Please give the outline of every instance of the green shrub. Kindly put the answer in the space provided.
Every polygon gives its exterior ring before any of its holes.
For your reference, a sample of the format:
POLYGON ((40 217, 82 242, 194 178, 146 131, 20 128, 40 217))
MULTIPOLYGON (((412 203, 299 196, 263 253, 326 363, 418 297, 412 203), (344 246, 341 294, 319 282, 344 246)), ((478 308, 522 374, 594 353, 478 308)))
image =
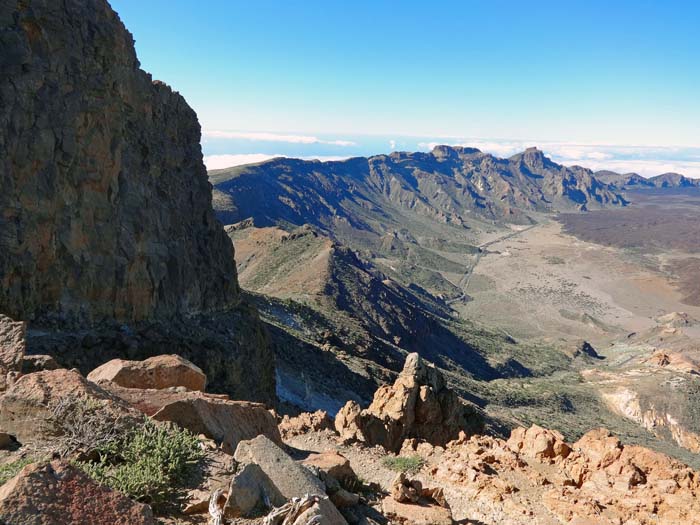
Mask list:
POLYGON ((0 466, 0 485, 2 485, 14 477, 27 465, 35 461, 31 458, 23 458, 15 461, 11 463, 5 464, 0 466))
POLYGON ((382 459, 382 464, 386 467, 397 472, 403 472, 409 474, 414 474, 420 471, 426 462, 419 456, 413 455, 415 456, 387 456, 382 459))
POLYGON ((127 495, 136 500, 153 504, 165 502, 175 496, 180 489, 187 485, 189 479, 195 472, 204 457, 204 453, 196 436, 189 432, 171 425, 160 425, 147 420, 144 424, 128 432, 122 437, 112 441, 97 450, 100 458, 98 462, 75 462, 79 467, 95 480, 127 495))

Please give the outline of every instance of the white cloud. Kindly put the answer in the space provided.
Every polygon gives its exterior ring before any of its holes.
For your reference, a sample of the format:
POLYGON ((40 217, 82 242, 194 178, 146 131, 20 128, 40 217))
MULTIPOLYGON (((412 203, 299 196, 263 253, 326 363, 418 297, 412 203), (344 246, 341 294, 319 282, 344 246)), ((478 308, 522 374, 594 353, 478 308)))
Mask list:
POLYGON ((581 165, 595 171, 602 170, 609 170, 621 173, 625 173, 634 172, 646 177, 653 176, 668 172, 673 172, 680 173, 691 178, 700 178, 700 161, 668 161, 637 159, 609 159, 601 161, 590 160, 583 162, 573 159, 559 159, 558 162, 567 165, 581 165))
POLYGON ((392 139, 390 140, 389 141, 389 145, 391 150, 395 150, 396 148, 396 141, 392 139))
POLYGON ((474 147, 500 157, 508 157, 522 151, 531 146, 536 146, 555 161, 567 165, 580 165, 595 170, 605 169, 624 173, 635 172, 645 176, 652 176, 671 171, 681 173, 692 178, 700 178, 700 158, 696 153, 700 148, 663 146, 600 144, 558 141, 463 139, 451 139, 441 142, 419 142, 418 148, 429 150, 442 143, 452 146, 474 147))
POLYGON ((355 146, 357 143, 346 140, 326 140, 313 136, 275 133, 267 132, 226 131, 211 130, 202 132, 205 138, 231 139, 238 139, 254 141, 277 142, 283 142, 301 144, 321 144, 341 146, 355 146))
MULTIPOLYGON (((284 155, 278 154, 269 154, 256 153, 252 154, 230 154, 210 155, 204 157, 204 164, 208 170, 221 169, 242 165, 263 162, 274 158, 285 157, 284 155)), ((306 160, 318 160, 323 162, 344 160, 349 157, 335 156, 306 156, 304 157, 297 157, 306 160)))

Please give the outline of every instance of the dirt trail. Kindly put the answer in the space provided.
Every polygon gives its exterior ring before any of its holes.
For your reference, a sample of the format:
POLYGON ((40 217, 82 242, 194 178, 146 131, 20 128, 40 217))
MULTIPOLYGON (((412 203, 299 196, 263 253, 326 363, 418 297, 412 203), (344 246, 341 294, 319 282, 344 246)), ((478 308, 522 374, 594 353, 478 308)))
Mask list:
POLYGON ((476 246, 479 250, 476 254, 472 265, 468 267, 465 273, 456 285, 462 289, 462 293, 459 297, 445 301, 449 305, 464 300, 467 296, 468 287, 472 276, 480 260, 485 253, 484 250, 490 246, 512 238, 522 234, 542 224, 537 223, 520 230, 514 231, 476 246))

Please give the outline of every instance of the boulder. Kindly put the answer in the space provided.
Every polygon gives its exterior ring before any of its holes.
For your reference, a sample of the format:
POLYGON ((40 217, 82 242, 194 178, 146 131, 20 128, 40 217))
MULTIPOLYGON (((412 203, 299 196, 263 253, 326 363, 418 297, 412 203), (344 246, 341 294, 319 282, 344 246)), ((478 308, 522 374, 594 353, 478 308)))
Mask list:
POLYGON ((342 509, 355 506, 359 504, 360 500, 359 495, 348 491, 342 488, 340 488, 329 496, 331 501, 337 508, 342 509))
POLYGON ((573 449, 583 455, 592 468, 597 469, 607 467, 619 458, 622 453, 623 448, 619 439, 611 434, 609 430, 602 428, 598 428, 590 431, 583 435, 577 442, 573 444, 573 449))
POLYGON ((318 454, 311 454, 303 461, 304 465, 317 468, 326 474, 341 482, 348 480, 355 479, 356 475, 351 466, 349 460, 339 453, 335 451, 329 451, 318 454))
POLYGON ((16 525, 57 525, 86 524, 155 525, 155 520, 149 506, 132 501, 128 497, 95 482, 80 470, 63 461, 54 461, 49 463, 33 464, 26 467, 16 476, 0 487, 0 522, 16 525))
POLYGON ((354 401, 349 401, 336 416, 335 426, 342 438, 361 441, 371 445, 380 445, 392 452, 399 452, 405 439, 414 438, 442 446, 459 436, 460 432, 472 434, 482 429, 483 419, 474 406, 465 403, 447 387, 443 376, 434 366, 423 361, 417 353, 408 355, 403 369, 393 385, 384 385, 375 392, 373 403, 363 411, 354 401))
POLYGON ((326 497, 325 484, 308 469, 295 461, 283 450, 276 444, 266 437, 262 435, 248 441, 242 441, 237 447, 234 457, 240 463, 258 465, 285 499, 301 498, 307 495, 323 497, 317 502, 324 517, 332 524, 347 524, 345 520, 335 507, 326 497))
POLYGON ((6 392, 0 399, 0 428, 13 435, 21 442, 39 441, 49 439, 55 434, 55 425, 51 418, 52 409, 64 400, 84 399, 89 402, 97 404, 103 417, 125 422, 141 420, 141 415, 122 400, 84 378, 75 370, 58 369, 58 370, 38 372, 20 377, 6 392))
POLYGON ((242 466, 231 480, 228 491, 228 498, 224 507, 225 516, 229 518, 245 517, 251 514, 254 510, 263 508, 269 504, 276 507, 284 505, 286 499, 259 465, 250 463, 242 466))
POLYGON ((199 391, 188 391, 182 388, 171 388, 158 390, 152 389, 126 388, 104 380, 96 384, 138 410, 158 421, 171 421, 196 434, 201 434, 222 444, 224 450, 232 455, 240 441, 250 439, 263 434, 276 443, 281 444, 282 442, 275 418, 263 404, 245 401, 231 401, 226 395, 206 394, 199 391))
POLYGON ((266 473, 285 499, 290 499, 294 497, 301 497, 307 494, 316 495, 325 495, 325 488, 323 483, 308 469, 294 461, 283 449, 265 436, 261 435, 253 439, 240 442, 233 457, 239 462, 245 464, 251 463, 257 465, 266 473))
POLYGON ((319 410, 312 413, 304 412, 295 417, 290 417, 285 415, 279 425, 280 432, 284 438, 288 438, 314 431, 329 430, 333 430, 333 421, 325 411, 319 410))
POLYGON ((422 483, 418 480, 411 480, 406 477, 405 473, 399 473, 392 483, 390 495, 395 501, 403 503, 418 503, 422 496, 423 488, 422 483))
POLYGON ((22 322, 18 322, 4 315, 0 315, 0 392, 6 390, 14 380, 21 372, 22 362, 26 346, 26 323, 22 322))
POLYGON ((140 361, 132 361, 120 359, 114 359, 97 368, 88 374, 87 379, 94 382, 108 380, 126 388, 155 389, 162 389, 172 387, 183 387, 189 390, 204 391, 206 384, 206 376, 201 369, 182 357, 174 354, 156 356, 140 361))
POLYGON ((27 374, 47 370, 55 370, 62 367, 56 362, 54 358, 48 355, 25 355, 22 362, 22 373, 27 374))
POLYGON ((527 429, 520 427, 513 430, 507 444, 512 451, 517 452, 526 457, 530 457, 538 459, 547 459, 564 458, 568 456, 571 450, 569 446, 565 441, 563 435, 556 431, 545 429, 537 425, 533 425, 527 429))

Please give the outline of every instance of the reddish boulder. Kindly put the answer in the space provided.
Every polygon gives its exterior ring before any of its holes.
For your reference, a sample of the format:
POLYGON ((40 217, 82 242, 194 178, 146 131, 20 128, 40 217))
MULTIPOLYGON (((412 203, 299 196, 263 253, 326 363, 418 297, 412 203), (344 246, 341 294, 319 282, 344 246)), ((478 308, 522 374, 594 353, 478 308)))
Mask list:
POLYGON ((55 432, 52 410, 63 400, 83 399, 99 407, 99 411, 105 418, 138 421, 142 416, 122 400, 82 377, 77 371, 64 369, 44 371, 22 376, 0 398, 0 428, 16 437, 20 442, 41 440, 50 438, 55 432))
POLYGON ((537 425, 533 425, 527 429, 520 427, 513 430, 507 444, 512 451, 517 452, 526 457, 530 457, 538 459, 547 459, 564 458, 568 456, 571 451, 571 449, 564 439, 563 435, 556 431, 543 428, 537 425))
POLYGON ((90 381, 96 382, 104 380, 108 380, 126 388, 161 389, 172 387, 183 387, 189 390, 204 391, 206 384, 206 376, 201 369, 182 357, 173 354, 156 356, 140 361, 131 361, 119 359, 114 359, 102 365, 94 370, 87 376, 90 381))
POLYGON ((201 434, 222 444, 224 451, 232 454, 240 441, 251 439, 259 435, 264 435, 279 445, 282 441, 275 418, 263 404, 245 401, 232 401, 225 395, 207 394, 197 391, 189 391, 177 388, 171 388, 158 390, 150 389, 124 388, 109 381, 101 381, 97 385, 124 401, 131 406, 158 421, 170 421, 197 434, 201 434))
POLYGON ((132 501, 128 497, 95 482, 80 470, 63 461, 54 461, 50 463, 33 464, 26 467, 15 477, 0 487, 0 522, 19 525, 66 525, 84 523, 99 523, 119 525, 155 525, 155 520, 149 506, 132 501))
POLYGON ((310 454, 303 462, 305 465, 317 468, 340 482, 350 479, 355 479, 356 475, 351 466, 349 460, 339 453, 335 451, 329 451, 318 454, 310 454))

